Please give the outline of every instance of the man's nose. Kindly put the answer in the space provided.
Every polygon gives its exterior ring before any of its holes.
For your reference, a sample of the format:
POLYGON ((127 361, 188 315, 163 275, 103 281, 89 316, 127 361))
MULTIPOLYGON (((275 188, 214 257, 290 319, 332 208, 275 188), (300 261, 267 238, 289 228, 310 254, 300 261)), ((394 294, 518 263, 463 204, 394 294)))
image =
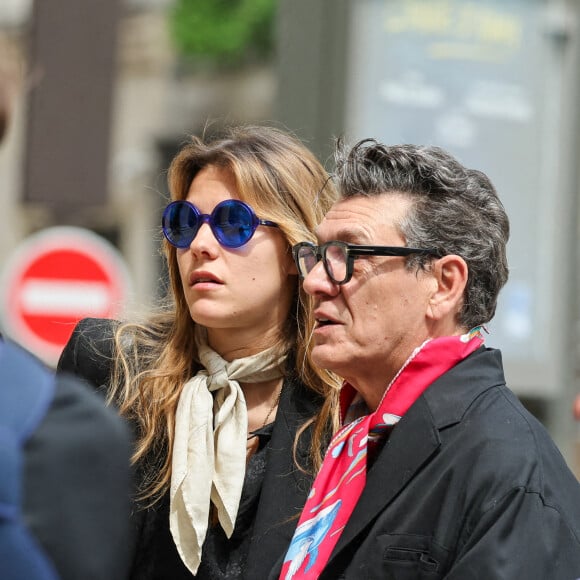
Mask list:
POLYGON ((305 277, 303 281, 303 287, 306 293, 313 296, 319 294, 336 295, 339 291, 339 285, 333 282, 327 273, 322 260, 319 260, 309 273, 305 277))

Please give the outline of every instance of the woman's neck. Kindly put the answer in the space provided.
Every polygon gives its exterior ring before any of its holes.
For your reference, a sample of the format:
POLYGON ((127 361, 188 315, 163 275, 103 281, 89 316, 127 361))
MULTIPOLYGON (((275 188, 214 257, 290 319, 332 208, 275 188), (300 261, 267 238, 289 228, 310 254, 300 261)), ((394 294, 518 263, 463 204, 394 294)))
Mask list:
POLYGON ((257 335, 253 332, 244 332, 240 330, 207 329, 207 338, 209 346, 221 356, 225 360, 229 362, 257 354, 275 345, 280 339, 280 329, 274 329, 257 335))
POLYGON ((268 405, 279 391, 283 381, 282 377, 268 381, 256 383, 240 383, 246 402, 248 410, 250 410, 254 408, 268 405))

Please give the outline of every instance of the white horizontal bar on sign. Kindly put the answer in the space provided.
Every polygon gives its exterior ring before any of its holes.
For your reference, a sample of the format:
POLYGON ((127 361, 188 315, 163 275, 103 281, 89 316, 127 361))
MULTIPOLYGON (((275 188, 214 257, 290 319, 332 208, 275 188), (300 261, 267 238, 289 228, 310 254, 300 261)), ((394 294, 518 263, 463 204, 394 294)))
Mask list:
POLYGON ((20 304, 24 313, 34 315, 79 315, 105 312, 110 308, 111 295, 109 287, 105 283, 74 280, 31 279, 25 281, 21 291, 20 304))

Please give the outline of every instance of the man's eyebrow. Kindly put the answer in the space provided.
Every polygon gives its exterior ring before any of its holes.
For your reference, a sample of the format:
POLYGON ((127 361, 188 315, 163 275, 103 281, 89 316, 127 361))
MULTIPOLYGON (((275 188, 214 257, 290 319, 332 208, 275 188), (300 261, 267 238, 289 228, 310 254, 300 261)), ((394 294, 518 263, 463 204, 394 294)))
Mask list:
MULTIPOLYGON (((337 230, 330 239, 325 241, 335 240, 353 244, 364 245, 369 244, 370 242, 366 233, 362 229, 354 228, 356 229, 351 228, 347 229, 343 229, 337 230)), ((316 231, 318 241, 320 241, 319 231, 316 231)))

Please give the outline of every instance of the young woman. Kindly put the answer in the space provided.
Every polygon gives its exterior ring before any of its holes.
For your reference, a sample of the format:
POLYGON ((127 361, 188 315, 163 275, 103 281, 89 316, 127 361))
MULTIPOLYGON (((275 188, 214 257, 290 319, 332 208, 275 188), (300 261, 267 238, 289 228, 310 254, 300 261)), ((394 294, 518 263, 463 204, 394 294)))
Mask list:
POLYGON ((288 546, 327 439, 334 426, 336 381, 310 364, 309 341, 312 325, 306 295, 302 293, 291 251, 292 244, 313 237, 313 230, 335 198, 335 191, 320 163, 300 142, 281 131, 266 127, 239 127, 210 142, 194 137, 173 160, 168 174, 172 200, 163 213, 164 248, 172 291, 171 305, 142 324, 87 319, 79 323, 61 357, 58 369, 76 372, 106 392, 108 398, 134 426, 136 487, 133 579, 177 580, 194 577, 204 579, 265 578, 288 546))

